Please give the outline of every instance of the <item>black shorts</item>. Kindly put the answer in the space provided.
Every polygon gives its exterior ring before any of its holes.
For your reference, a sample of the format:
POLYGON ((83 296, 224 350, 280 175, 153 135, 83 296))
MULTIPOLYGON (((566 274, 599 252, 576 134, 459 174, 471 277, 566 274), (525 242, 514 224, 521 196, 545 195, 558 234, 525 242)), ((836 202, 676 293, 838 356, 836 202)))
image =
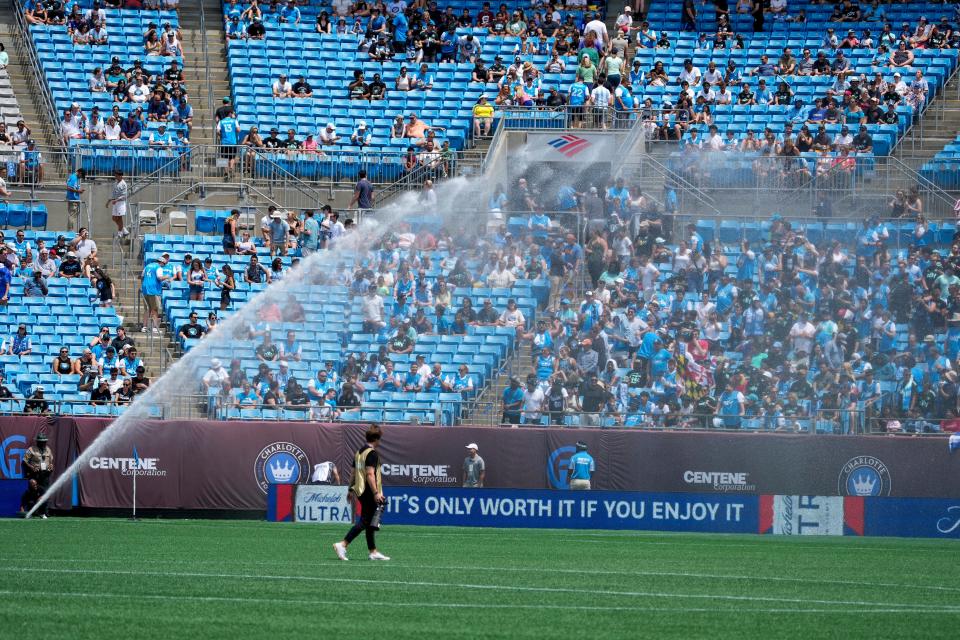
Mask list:
POLYGON ((221 145, 220 150, 220 155, 222 158, 226 158, 230 159, 235 158, 238 154, 238 145, 221 145))
POLYGON ((584 117, 584 106, 571 106, 570 109, 571 116, 573 121, 582 121, 584 117))

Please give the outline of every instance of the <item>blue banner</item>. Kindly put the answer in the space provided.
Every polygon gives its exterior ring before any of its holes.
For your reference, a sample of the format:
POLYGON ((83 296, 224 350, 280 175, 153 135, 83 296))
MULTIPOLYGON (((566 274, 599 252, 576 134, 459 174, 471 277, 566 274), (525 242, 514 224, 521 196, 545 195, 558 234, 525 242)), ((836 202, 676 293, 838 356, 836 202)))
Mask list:
POLYGON ((864 512, 865 534, 871 536, 925 537, 960 538, 960 499, 953 500, 925 498, 864 498, 864 512))
POLYGON ((753 495, 694 494, 680 493, 630 493, 626 492, 435 488, 431 487, 394 487, 387 492, 388 509, 384 524, 585 529, 623 529, 665 531, 727 533, 757 533, 759 529, 759 498, 753 495))

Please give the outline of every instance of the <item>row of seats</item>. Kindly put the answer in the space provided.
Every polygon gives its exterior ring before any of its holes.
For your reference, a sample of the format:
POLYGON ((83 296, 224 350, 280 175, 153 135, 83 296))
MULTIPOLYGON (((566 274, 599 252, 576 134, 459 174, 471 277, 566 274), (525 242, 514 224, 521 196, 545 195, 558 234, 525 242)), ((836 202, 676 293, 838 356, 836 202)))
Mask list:
MULTIPOLYGON (((160 25, 168 22, 176 28, 179 24, 178 15, 175 11, 148 11, 107 9, 108 45, 74 45, 65 25, 30 25, 30 36, 44 75, 47 88, 57 111, 60 115, 76 101, 88 116, 93 106, 97 106, 106 118, 114 105, 111 94, 94 93, 89 90, 88 78, 94 68, 99 67, 104 70, 111 66, 112 57, 117 57, 124 69, 132 67, 134 60, 141 60, 145 71, 152 75, 161 74, 174 59, 183 66, 182 58, 146 56, 143 47, 143 36, 151 22, 160 25)), ((181 162, 172 161, 170 152, 149 149, 147 140, 152 127, 148 127, 140 143, 126 143, 125 148, 109 148, 104 141, 75 140, 70 143, 76 165, 95 175, 108 175, 118 169, 129 175, 159 172, 176 176, 182 168, 181 162), (86 147, 97 147, 90 152, 86 147)), ((120 105, 123 116, 137 105, 125 103, 120 105)))

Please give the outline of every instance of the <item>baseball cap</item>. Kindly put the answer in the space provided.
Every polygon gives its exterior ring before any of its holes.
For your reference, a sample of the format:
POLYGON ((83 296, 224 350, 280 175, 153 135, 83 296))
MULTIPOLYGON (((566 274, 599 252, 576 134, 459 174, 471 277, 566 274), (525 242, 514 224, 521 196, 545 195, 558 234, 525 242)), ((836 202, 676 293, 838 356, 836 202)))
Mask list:
POLYGON ((465 448, 470 449, 478 450, 478 446, 476 443, 470 442, 472 443, 467 444, 465 448))

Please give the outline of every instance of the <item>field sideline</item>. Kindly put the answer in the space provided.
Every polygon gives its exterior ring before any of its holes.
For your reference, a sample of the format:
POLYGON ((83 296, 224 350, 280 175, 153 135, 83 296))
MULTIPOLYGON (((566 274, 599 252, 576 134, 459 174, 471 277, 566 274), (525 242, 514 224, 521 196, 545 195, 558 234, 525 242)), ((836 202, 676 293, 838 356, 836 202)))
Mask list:
POLYGON ((465 637, 502 638, 703 637, 772 638, 957 638, 960 621, 960 570, 956 561, 959 545, 947 541, 871 538, 788 538, 622 532, 403 527, 386 526, 380 536, 381 549, 395 559, 385 564, 367 561, 362 536, 350 547, 351 562, 338 562, 329 546, 345 532, 342 526, 273 524, 265 522, 54 518, 46 521, 0 520, 0 576, 0 637, 165 638, 194 635, 206 638, 317 636, 347 638, 370 634, 388 638, 465 637))

